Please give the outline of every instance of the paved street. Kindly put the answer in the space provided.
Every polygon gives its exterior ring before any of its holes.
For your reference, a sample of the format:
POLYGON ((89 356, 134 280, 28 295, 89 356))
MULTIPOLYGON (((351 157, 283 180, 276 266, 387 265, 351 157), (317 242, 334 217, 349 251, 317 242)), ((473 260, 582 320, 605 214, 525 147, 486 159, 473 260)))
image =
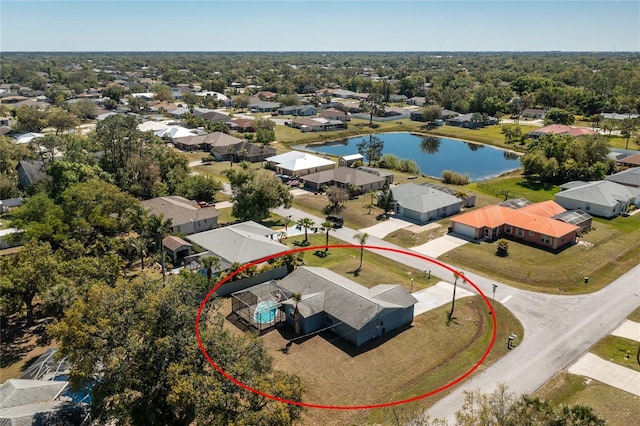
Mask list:
MULTIPOLYGON (((480 288, 487 296, 491 296, 492 284, 497 284, 496 301, 501 301, 523 324, 526 335, 524 340, 516 339, 516 348, 507 355, 482 372, 465 381, 452 392, 433 406, 429 411, 432 418, 445 418, 453 425, 454 414, 462 405, 464 398, 463 391, 479 389, 483 392, 492 392, 498 383, 505 382, 516 393, 531 393, 560 371, 575 361, 600 339, 615 329, 640 303, 640 264, 597 293, 577 296, 561 296, 530 292, 508 286, 463 270, 464 275, 480 288)), ((376 250, 376 252, 398 262, 420 270, 432 269, 433 274, 445 280, 453 280, 453 275, 447 264, 430 262, 417 253, 410 256, 394 251, 376 250)), ((292 220, 308 217, 321 224, 323 218, 315 217, 297 209, 276 209, 276 213, 285 216, 291 215, 292 220)), ((357 231, 344 227, 331 233, 335 237, 349 243, 355 243, 353 236, 357 231)), ((374 236, 370 236, 366 245, 383 247, 387 249, 406 251, 374 236)), ((474 291, 470 285, 459 283, 461 287, 474 291)))

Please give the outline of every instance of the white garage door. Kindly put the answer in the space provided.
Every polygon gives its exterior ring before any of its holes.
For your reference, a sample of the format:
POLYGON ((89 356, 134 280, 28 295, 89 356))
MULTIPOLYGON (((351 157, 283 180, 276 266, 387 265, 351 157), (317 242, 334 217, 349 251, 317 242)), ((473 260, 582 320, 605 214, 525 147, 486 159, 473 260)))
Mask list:
POLYGON ((459 234, 473 238, 475 238, 475 231, 476 231, 474 227, 456 222, 453 222, 453 232, 459 233, 459 234))

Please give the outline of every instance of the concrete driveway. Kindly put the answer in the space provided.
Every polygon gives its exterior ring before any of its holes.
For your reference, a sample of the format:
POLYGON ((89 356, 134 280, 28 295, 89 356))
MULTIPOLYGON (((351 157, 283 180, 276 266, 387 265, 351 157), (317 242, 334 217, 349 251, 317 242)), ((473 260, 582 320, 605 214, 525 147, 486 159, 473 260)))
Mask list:
MULTIPOLYGON (((453 293, 453 285, 443 281, 439 281, 436 285, 416 292, 410 293, 419 301, 414 306, 414 316, 428 311, 451 302, 453 293)), ((458 286, 456 290, 456 300, 464 297, 473 296, 474 293, 458 286)))
POLYGON ((412 225, 412 223, 399 219, 393 217, 367 228, 360 229, 360 232, 365 232, 370 235, 379 238, 383 238, 389 234, 399 229, 403 229, 412 225))
POLYGON ((433 258, 436 258, 449 251, 466 244, 468 241, 464 239, 448 234, 416 247, 413 247, 412 250, 433 258))
POLYGON ((589 377, 598 381, 620 389, 638 396, 640 396, 640 373, 631 369, 605 360, 591 353, 587 353, 568 369, 570 373, 589 377))

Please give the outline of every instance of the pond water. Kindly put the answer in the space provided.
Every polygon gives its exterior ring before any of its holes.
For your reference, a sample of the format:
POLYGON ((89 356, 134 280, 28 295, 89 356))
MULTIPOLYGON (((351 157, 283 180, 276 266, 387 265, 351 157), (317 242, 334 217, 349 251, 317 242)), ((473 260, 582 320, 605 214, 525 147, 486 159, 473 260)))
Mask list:
MULTIPOLYGON (((490 145, 485 145, 442 137, 429 137, 413 135, 409 133, 386 133, 375 135, 384 141, 383 154, 393 154, 399 158, 411 159, 415 161, 424 175, 440 178, 444 170, 450 170, 469 175, 470 181, 479 181, 495 177, 501 174, 521 167, 518 155, 490 145)), ((358 153, 356 145, 364 139, 368 140, 369 136, 361 136, 338 142, 334 142, 325 145, 307 146, 305 149, 319 153, 331 154, 341 156, 354 154, 358 153)))

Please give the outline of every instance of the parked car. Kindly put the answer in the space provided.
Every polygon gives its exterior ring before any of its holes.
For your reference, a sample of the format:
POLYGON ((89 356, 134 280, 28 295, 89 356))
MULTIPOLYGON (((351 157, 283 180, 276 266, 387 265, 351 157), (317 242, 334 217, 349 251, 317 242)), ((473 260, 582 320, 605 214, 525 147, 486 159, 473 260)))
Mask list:
POLYGON ((335 215, 330 215, 326 217, 326 220, 333 223, 335 228, 339 228, 343 226, 344 222, 343 218, 341 216, 335 215))

